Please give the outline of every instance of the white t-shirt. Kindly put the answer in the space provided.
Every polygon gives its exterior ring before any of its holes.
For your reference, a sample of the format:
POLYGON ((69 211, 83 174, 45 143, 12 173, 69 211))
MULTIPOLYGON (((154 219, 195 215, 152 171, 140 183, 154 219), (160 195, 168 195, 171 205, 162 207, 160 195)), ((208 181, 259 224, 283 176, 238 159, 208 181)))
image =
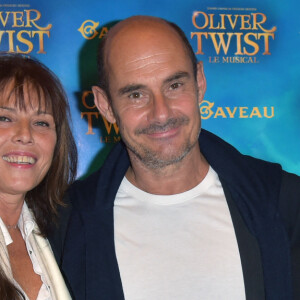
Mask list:
POLYGON ((116 197, 114 211, 116 252, 124 293, 127 300, 143 299, 160 300, 177 299, 200 300, 220 299, 229 300, 241 300, 245 299, 244 283, 239 252, 231 217, 221 184, 215 171, 210 167, 208 174, 201 183, 189 191, 174 195, 155 195, 144 192, 133 185, 124 177, 116 197))

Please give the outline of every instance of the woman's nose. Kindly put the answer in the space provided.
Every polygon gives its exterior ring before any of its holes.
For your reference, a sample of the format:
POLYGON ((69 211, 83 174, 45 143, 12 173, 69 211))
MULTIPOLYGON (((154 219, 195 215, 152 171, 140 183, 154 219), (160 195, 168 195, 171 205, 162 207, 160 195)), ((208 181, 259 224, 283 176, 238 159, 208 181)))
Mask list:
POLYGON ((31 125, 27 122, 18 122, 20 123, 16 124, 15 133, 13 137, 13 141, 16 143, 27 144, 31 144, 34 142, 31 125))

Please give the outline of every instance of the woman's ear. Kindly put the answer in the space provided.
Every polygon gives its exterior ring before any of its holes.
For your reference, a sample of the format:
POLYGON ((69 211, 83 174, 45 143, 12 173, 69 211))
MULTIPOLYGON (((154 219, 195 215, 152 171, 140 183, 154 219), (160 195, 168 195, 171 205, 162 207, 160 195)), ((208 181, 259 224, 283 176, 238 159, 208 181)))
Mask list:
POLYGON ((115 123, 116 121, 113 111, 108 98, 106 94, 101 88, 97 86, 93 86, 92 89, 94 96, 94 102, 102 116, 106 118, 110 123, 115 123))

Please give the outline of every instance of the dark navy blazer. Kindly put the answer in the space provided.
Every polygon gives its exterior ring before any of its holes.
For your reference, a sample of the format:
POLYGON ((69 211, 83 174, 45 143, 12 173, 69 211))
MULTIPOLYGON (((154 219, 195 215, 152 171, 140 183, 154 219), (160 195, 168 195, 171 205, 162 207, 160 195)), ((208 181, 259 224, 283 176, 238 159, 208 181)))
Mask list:
MULTIPOLYGON (((230 145, 211 133, 202 129, 199 140, 201 151, 213 169, 217 172, 223 187, 232 218, 238 242, 242 265, 247 300, 281 300, 300 299, 300 177, 283 171, 279 165, 267 162, 243 155, 230 145)), ((70 189, 67 197, 70 202, 68 206, 60 211, 60 227, 48 235, 56 257, 75 300, 90 300, 109 299, 113 300, 124 299, 122 285, 115 251, 113 210, 115 197, 121 182, 130 164, 129 159, 125 146, 121 142, 114 147, 101 169, 84 180, 75 182, 70 189)))

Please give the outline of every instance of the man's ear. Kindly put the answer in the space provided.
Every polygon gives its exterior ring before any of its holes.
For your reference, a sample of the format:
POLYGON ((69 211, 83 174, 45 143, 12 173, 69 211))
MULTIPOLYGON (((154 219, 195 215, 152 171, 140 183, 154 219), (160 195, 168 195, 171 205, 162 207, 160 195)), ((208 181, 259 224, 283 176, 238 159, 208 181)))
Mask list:
POLYGON ((97 86, 93 86, 92 89, 94 96, 94 102, 102 116, 103 116, 111 123, 115 123, 116 121, 113 111, 107 96, 105 92, 99 87, 97 86))
POLYGON ((206 79, 204 74, 203 63, 201 60, 197 65, 197 77, 198 95, 199 93, 198 98, 199 104, 201 103, 204 97, 204 95, 206 91, 206 79))

